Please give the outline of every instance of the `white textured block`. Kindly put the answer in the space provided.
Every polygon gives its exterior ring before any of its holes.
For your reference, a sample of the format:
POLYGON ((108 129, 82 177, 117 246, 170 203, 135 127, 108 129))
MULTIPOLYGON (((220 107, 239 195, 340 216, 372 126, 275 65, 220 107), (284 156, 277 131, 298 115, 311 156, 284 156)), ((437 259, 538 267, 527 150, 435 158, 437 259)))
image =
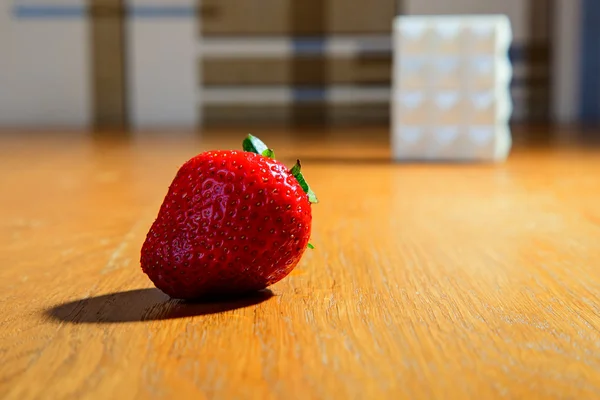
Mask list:
POLYGON ((513 69, 508 59, 508 51, 512 37, 510 24, 507 16, 401 16, 396 18, 394 26, 394 66, 392 100, 392 128, 394 157, 399 160, 503 160, 507 155, 512 144, 508 124, 512 111, 512 106, 509 89, 513 69))
POLYGON ((512 66, 507 57, 501 57, 490 54, 491 55, 474 55, 468 58, 464 65, 466 73, 466 77, 465 81, 467 89, 476 90, 491 88, 500 90, 504 90, 508 88, 512 77, 512 66))
POLYGON ((421 160, 430 161, 501 161, 507 158, 511 145, 511 136, 507 124, 487 125, 478 126, 474 125, 469 127, 455 125, 451 126, 423 126, 403 125, 399 127, 392 139, 393 154, 398 160, 417 161, 421 160))
POLYGON ((419 19, 412 19, 407 22, 409 23, 396 23, 395 26, 397 35, 400 39, 401 51, 403 53, 414 55, 426 54, 428 49, 431 47, 432 31, 431 27, 427 19, 421 18, 419 19))
POLYGON ((431 65, 430 67, 428 60, 422 57, 407 57, 398 61, 403 65, 400 67, 404 73, 399 77, 401 81, 398 83, 406 90, 420 90, 428 86, 431 65))
POLYGON ((407 91, 398 95, 394 105, 394 110, 406 124, 413 125, 419 125, 424 120, 428 119, 433 108, 430 99, 424 91, 407 91))
POLYGON ((466 66, 459 56, 442 56, 431 58, 429 63, 424 64, 426 68, 430 68, 429 80, 431 87, 440 90, 460 90, 462 84, 466 66))
POLYGON ((508 51, 512 37, 509 19, 504 16, 498 16, 484 17, 479 16, 471 18, 466 29, 467 43, 467 51, 473 54, 491 54, 495 53, 502 57, 508 51))
POLYGON ((466 34, 464 25, 458 20, 449 20, 442 24, 438 23, 429 25, 432 30, 431 37, 430 51, 435 54, 454 55, 463 51, 463 47, 465 44, 465 34, 466 34))
POLYGON ((449 125, 460 125, 465 119, 464 111, 467 104, 464 104, 469 100, 462 96, 461 91, 452 90, 452 91, 441 90, 439 91, 433 91, 431 94, 432 101, 431 116, 430 121, 435 121, 436 124, 444 126, 449 125))

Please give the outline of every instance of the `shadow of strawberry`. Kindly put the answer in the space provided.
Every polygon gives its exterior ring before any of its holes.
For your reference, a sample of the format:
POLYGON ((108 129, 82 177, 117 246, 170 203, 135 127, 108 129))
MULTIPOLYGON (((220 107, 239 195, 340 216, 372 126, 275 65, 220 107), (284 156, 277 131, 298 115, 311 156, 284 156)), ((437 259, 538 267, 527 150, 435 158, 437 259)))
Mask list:
POLYGON ((240 296, 217 297, 213 296, 193 301, 174 300, 156 288, 146 288, 112 293, 73 301, 54 306, 44 311, 47 317, 57 321, 78 324, 102 324, 151 321, 194 317, 222 313, 234 310, 257 305, 268 300, 274 296, 273 292, 267 289, 240 296))

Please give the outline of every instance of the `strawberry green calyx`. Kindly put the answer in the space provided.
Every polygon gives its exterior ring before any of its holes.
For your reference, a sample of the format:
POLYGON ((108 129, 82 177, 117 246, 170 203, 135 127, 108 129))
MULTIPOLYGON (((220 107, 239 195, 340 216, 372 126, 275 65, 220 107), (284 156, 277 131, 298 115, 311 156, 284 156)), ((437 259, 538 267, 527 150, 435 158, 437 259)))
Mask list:
POLYGON ((292 168, 290 172, 298 181, 300 185, 308 196, 310 203, 318 203, 318 200, 315 194, 310 187, 304 178, 301 172, 301 164, 299 159, 296 163, 292 168))
MULTIPOLYGON (((275 157, 274 151, 258 138, 250 134, 244 139, 242 146, 244 151, 250 152, 262 155, 266 157, 274 159, 275 157)), ((296 164, 292 168, 290 172, 297 180, 304 191, 308 196, 310 203, 318 203, 318 199, 304 178, 301 172, 301 167, 300 160, 297 160, 296 164)))
POLYGON ((266 149, 260 154, 268 158, 275 159, 275 154, 273 149, 266 149))
POLYGON ((307 246, 309 249, 314 249, 315 248, 314 245, 313 245, 310 243, 308 243, 307 246))
POLYGON ((243 150, 249 152, 257 153, 269 158, 274 159, 275 155, 273 149, 268 148, 265 143, 258 138, 250 134, 243 140, 243 150))

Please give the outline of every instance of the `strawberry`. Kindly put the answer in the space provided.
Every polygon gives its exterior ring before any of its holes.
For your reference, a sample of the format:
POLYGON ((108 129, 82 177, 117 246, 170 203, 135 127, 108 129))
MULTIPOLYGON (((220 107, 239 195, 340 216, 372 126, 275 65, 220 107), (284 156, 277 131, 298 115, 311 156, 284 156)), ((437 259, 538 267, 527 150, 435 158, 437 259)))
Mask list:
POLYGON ((250 134, 243 142, 243 151, 222 150, 204 152, 187 161, 178 171, 169 188, 158 214, 147 235, 141 251, 141 267, 155 286, 173 298, 190 299, 216 295, 239 294, 263 289, 287 276, 299 262, 306 248, 312 246, 308 243, 312 223, 311 204, 318 200, 302 176, 300 162, 290 169, 274 159, 274 152, 257 138, 250 134))

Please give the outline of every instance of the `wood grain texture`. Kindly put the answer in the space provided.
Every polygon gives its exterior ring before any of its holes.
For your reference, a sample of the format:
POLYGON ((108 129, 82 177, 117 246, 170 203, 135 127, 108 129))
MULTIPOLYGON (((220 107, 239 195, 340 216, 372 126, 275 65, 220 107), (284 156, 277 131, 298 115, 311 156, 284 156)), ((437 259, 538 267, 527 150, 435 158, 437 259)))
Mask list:
POLYGON ((299 155, 307 177, 321 202, 314 207, 313 250, 308 252, 292 275, 257 296, 225 302, 190 304, 170 300, 152 286, 139 267, 139 250, 177 167, 198 152, 212 148, 239 148, 241 136, 217 131, 198 136, 143 134, 123 139, 93 135, 8 134, 0 138, 0 399, 163 399, 172 398, 219 399, 550 398, 567 399, 600 398, 600 154, 596 149, 573 146, 518 147, 504 165, 399 165, 390 163, 386 131, 315 132, 301 136, 280 132, 259 133, 289 165, 299 155))

